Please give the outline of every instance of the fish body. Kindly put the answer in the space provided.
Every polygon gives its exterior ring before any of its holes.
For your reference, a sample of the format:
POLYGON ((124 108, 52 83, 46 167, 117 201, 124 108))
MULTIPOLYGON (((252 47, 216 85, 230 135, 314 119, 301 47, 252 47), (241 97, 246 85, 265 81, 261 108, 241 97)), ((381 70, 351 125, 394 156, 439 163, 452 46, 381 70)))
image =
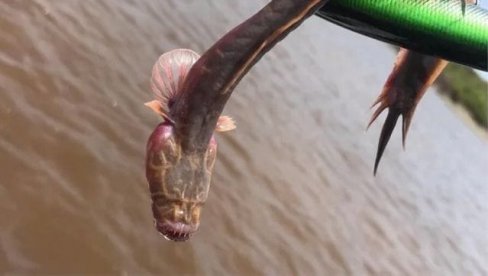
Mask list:
POLYGON ((153 202, 152 207, 157 230, 166 238, 175 241, 186 241, 197 229, 199 224, 201 209, 207 197, 210 185, 210 179, 216 155, 217 145, 214 136, 214 131, 225 131, 235 128, 234 123, 229 117, 221 116, 221 112, 236 86, 242 78, 259 59, 277 43, 329 0, 273 0, 261 10, 223 36, 200 57, 191 50, 175 50, 162 55, 153 67, 151 86, 155 99, 145 104, 163 118, 163 122, 157 126, 148 140, 146 156, 146 177, 148 181, 153 202))
POLYGON ((356 32, 424 54, 435 56, 482 70, 488 71, 488 11, 476 5, 469 4, 472 1, 448 0, 331 0, 319 10, 316 14, 327 20, 356 32))
MULTIPOLYGON (((177 99, 184 81, 190 69, 198 59, 199 55, 189 49, 177 49, 162 55, 153 67, 151 82, 151 86, 155 100, 145 104, 155 112, 162 117, 163 121, 154 130, 148 140, 146 151, 146 177, 148 181, 152 202, 152 210, 156 228, 167 239, 177 241, 187 240, 199 227, 201 209, 207 199, 213 167, 216 159, 217 143, 213 134, 204 153, 188 153, 183 151, 175 132, 175 127, 177 123, 170 115, 171 110, 177 99)), ((214 131, 226 131, 234 129, 235 125, 232 119, 225 116, 221 116, 214 131)))

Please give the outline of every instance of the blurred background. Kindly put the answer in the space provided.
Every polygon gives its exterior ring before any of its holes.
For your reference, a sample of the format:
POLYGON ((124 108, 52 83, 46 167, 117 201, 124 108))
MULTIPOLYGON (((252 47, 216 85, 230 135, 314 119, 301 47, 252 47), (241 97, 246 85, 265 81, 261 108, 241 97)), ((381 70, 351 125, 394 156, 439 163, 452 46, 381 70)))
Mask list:
MULTIPOLYGON (((400 128, 396 129, 375 178, 372 172, 378 137, 385 114, 366 132, 366 125, 372 113, 369 107, 379 93, 393 65, 396 51, 393 47, 342 29, 316 17, 311 18, 268 53, 238 85, 224 112, 236 119, 237 131, 218 135, 219 152, 209 197, 203 212, 201 228, 188 243, 167 242, 154 229, 144 168, 145 142, 160 119, 142 104, 152 99, 149 87, 150 70, 159 55, 174 48, 189 48, 201 53, 226 32, 264 6, 267 1, 89 0, 14 0, 0 2, 0 201, 0 272, 47 274, 81 273, 94 274, 233 275, 367 275, 488 275, 488 172, 488 148, 486 132, 434 89, 430 89, 417 108, 407 142, 406 151, 402 150, 400 128)), ((468 83, 443 78, 444 91, 457 91, 453 83, 468 83)), ((486 83, 476 78, 481 88, 474 93, 487 92, 486 83)), ((463 67, 460 74, 474 75, 463 67)))

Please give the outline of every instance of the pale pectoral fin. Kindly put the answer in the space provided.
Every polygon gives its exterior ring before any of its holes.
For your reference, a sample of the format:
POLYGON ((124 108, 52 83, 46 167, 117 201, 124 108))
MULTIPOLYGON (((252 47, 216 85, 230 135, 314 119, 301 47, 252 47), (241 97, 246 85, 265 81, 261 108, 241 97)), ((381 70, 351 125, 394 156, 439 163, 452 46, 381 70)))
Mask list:
POLYGON ((156 100, 152 100, 154 101, 147 102, 143 104, 148 107, 157 114, 163 117, 165 120, 172 121, 169 117, 167 113, 162 107, 160 101, 156 100))
POLYGON ((217 122, 217 124, 215 130, 215 131, 220 132, 224 132, 232 130, 236 128, 235 122, 231 117, 227 116, 220 116, 217 122))
POLYGON ((165 113, 162 108, 160 102, 156 100, 152 100, 154 101, 147 102, 143 104, 148 107, 157 114, 163 116, 165 115, 165 113))

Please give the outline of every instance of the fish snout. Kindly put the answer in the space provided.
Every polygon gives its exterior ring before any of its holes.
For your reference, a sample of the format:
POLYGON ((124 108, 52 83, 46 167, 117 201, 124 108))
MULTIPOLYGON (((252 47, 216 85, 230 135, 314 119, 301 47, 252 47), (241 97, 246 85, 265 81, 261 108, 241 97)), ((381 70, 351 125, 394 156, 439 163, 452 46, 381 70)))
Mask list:
POLYGON ((200 223, 200 214, 202 205, 188 202, 170 202, 164 202, 158 206, 157 204, 153 204, 153 213, 155 220, 155 226, 158 232, 164 236, 167 240, 178 241, 186 241, 197 231, 200 223))
POLYGON ((155 224, 157 230, 165 239, 177 242, 178 241, 184 241, 188 240, 191 236, 199 228, 197 226, 182 222, 174 222, 167 220, 162 221, 156 221, 155 224))

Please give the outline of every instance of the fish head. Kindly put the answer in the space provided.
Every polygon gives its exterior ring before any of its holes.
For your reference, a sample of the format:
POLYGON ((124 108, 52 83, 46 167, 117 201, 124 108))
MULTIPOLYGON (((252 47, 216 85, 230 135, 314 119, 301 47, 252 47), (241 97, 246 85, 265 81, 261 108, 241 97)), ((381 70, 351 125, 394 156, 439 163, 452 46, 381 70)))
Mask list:
POLYGON ((215 139, 212 138, 206 151, 198 152, 186 152, 182 149, 174 135, 174 127, 168 123, 162 123, 155 129, 148 142, 146 162, 146 176, 148 181, 152 199, 152 209, 156 228, 166 239, 177 241, 186 241, 192 234, 196 232, 200 224, 200 215, 209 192, 211 176, 216 156, 217 145, 215 139))

